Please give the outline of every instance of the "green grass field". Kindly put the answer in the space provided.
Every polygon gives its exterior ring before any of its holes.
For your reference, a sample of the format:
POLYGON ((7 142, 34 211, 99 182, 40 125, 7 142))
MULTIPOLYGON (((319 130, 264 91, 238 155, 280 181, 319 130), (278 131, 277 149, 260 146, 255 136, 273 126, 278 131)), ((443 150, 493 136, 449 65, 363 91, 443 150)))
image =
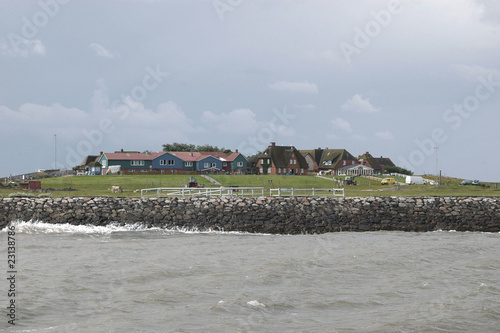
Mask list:
MULTIPOLYGON (((56 190, 50 192, 53 197, 72 196, 105 196, 140 197, 140 189, 162 187, 184 187, 189 181, 189 175, 113 175, 109 176, 68 176, 42 179, 42 189, 52 188, 56 190), (111 193, 110 186, 122 186, 124 193, 111 193), (75 188, 75 191, 62 191, 57 189, 75 188)), ((444 178, 442 185, 438 187, 431 185, 380 185, 380 181, 360 177, 356 177, 357 186, 345 186, 346 196, 352 197, 367 196, 500 196, 500 188, 495 188, 495 184, 490 184, 489 189, 478 186, 459 186, 461 179, 449 178, 444 178)), ((245 187, 265 187, 265 195, 269 195, 269 188, 320 189, 338 188, 339 184, 331 180, 331 176, 324 178, 308 176, 236 175, 212 175, 211 177, 226 187, 234 186, 245 187)), ((194 176, 200 185, 207 187, 216 187, 200 176, 194 176)), ((0 196, 5 197, 14 192, 23 192, 18 189, 0 189, 0 196)), ((342 182, 344 177, 335 177, 342 182)))

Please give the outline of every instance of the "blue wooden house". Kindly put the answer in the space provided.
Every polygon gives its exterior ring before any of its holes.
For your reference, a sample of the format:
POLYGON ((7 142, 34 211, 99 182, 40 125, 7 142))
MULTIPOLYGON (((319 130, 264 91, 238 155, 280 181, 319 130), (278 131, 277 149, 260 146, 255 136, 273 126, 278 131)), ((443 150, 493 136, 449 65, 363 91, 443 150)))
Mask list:
POLYGON ((215 172, 222 171, 223 163, 224 162, 215 157, 211 156, 203 156, 197 161, 196 162, 196 170, 200 172, 215 172))

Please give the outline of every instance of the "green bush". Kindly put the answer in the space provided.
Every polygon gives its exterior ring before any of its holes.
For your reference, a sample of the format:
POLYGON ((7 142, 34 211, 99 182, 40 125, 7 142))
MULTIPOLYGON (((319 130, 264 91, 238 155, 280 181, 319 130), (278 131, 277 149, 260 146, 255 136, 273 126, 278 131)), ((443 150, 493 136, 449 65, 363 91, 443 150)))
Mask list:
POLYGON ((386 166, 385 169, 387 173, 399 173, 407 175, 413 175, 413 172, 409 170, 405 169, 401 167, 395 166, 386 166))

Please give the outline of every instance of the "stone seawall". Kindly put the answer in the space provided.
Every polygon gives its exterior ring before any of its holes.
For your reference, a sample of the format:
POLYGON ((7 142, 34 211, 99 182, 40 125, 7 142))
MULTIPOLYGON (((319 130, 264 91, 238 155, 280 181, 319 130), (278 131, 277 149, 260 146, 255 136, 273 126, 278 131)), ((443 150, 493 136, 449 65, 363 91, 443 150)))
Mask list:
POLYGON ((142 223, 150 227, 181 227, 202 229, 221 229, 227 231, 243 231, 247 232, 291 234, 335 232, 340 231, 373 231, 382 230, 421 231, 446 230, 500 232, 500 198, 411 197, 324 198, 244 198, 238 197, 156 198, 68 197, 66 198, 0 198, 0 229, 12 220, 37 220, 49 223, 61 223, 99 225, 114 223, 142 223))

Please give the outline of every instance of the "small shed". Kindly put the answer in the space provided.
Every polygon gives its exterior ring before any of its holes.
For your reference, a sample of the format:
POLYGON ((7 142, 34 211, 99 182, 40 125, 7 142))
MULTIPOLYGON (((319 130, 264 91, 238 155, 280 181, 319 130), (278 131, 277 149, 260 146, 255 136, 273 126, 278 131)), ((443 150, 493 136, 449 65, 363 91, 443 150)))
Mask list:
POLYGON ((41 181, 35 180, 30 180, 28 186, 29 189, 32 190, 37 190, 41 189, 41 181))
POLYGON ((102 166, 99 162, 95 161, 93 161, 86 165, 85 169, 87 174, 90 175, 101 175, 102 173, 102 166))

